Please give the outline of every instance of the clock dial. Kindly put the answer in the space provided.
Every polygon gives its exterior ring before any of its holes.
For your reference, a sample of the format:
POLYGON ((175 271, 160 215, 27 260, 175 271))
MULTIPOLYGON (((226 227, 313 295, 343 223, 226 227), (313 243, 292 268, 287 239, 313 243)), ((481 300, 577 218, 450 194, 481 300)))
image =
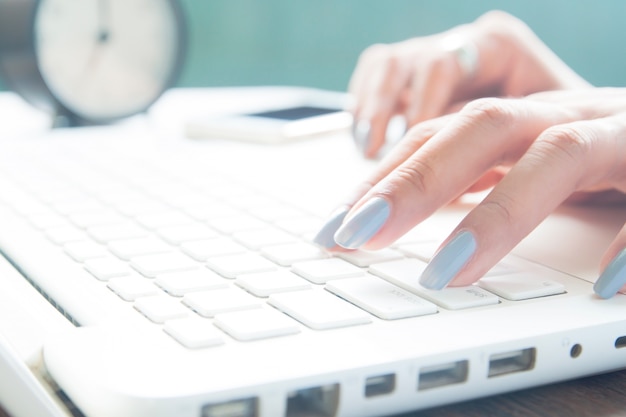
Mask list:
POLYGON ((142 111, 150 105, 172 81, 180 63, 181 44, 180 13, 171 0, 41 0, 34 19, 34 45, 38 66, 42 77, 50 91, 63 106, 80 118, 94 122, 107 121, 142 111))

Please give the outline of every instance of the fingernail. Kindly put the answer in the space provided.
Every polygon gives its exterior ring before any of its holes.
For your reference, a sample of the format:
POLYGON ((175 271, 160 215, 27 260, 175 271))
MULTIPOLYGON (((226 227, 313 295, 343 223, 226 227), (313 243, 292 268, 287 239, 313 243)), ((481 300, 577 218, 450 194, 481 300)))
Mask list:
POLYGON ((342 224, 344 219, 350 208, 347 205, 334 211, 313 239, 313 242, 325 248, 329 249, 334 247, 337 245, 334 239, 334 235, 342 224))
POLYGON ((359 152, 363 153, 364 155, 369 147, 371 126, 369 121, 365 119, 362 119, 354 122, 352 131, 355 144, 359 152))
POLYGON ((336 243, 345 248, 352 249, 357 249, 365 243, 379 231, 386 221, 390 213, 390 206, 384 198, 375 197, 364 204, 348 221, 344 223, 334 235, 334 239, 336 243))
POLYGON ((626 249, 624 249, 613 259, 602 273, 594 285, 594 292, 599 296, 606 299, 610 298, 616 294, 626 283, 626 249))
POLYGON ((468 231, 461 231, 451 240, 436 254, 423 272, 420 278, 420 284, 427 289, 439 290, 444 288, 453 279, 472 256, 476 249, 476 241, 472 233, 468 231))

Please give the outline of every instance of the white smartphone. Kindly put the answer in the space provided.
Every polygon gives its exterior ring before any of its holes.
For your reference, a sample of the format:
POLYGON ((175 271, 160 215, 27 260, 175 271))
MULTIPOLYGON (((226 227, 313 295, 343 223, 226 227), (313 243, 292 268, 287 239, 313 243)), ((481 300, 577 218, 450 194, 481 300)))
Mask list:
POLYGON ((292 103, 243 114, 237 114, 191 121, 186 124, 186 136, 194 138, 210 138, 233 139, 269 143, 277 143, 349 129, 352 125, 352 116, 339 103, 317 102, 313 100, 292 103))

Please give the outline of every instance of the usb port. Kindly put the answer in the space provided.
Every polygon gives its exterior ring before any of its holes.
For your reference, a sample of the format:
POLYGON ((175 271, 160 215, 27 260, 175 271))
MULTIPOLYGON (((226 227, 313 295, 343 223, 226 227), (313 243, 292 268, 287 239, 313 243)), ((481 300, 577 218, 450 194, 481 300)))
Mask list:
POLYGON ((250 398, 246 398, 223 402, 205 405, 202 409, 201 416, 204 417, 254 417, 258 416, 258 399, 254 397, 250 398))
POLYGON ((367 378, 365 384, 365 396, 370 397, 387 394, 391 392, 395 389, 395 374, 387 374, 383 375, 380 375, 367 378))
POLYGON ((467 380, 468 372, 468 361, 465 360, 444 364, 425 367, 420 369, 418 384, 418 390, 420 391, 464 382, 467 380))
POLYGON ((621 336, 616 339, 614 345, 616 349, 626 348, 626 336, 621 336))
POLYGON ((339 384, 330 384, 321 386, 306 388, 290 392, 288 394, 286 417, 330 417, 335 416, 337 411, 339 402, 340 388, 339 384))
POLYGON ((508 374, 530 370, 534 368, 536 353, 536 348, 527 348, 525 349, 495 354, 490 356, 488 375, 489 378, 508 374))

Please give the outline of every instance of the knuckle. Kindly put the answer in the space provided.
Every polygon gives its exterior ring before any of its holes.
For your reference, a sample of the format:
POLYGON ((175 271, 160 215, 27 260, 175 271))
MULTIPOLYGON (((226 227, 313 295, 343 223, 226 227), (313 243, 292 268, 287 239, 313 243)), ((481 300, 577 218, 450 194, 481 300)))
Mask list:
POLYGON ((596 141, 596 134, 591 128, 583 124, 575 125, 564 125, 552 127, 543 132, 536 142, 536 151, 544 155, 561 159, 568 159, 575 162, 579 162, 592 152, 593 143, 596 141))
POLYGON ((426 161, 415 160, 408 164, 403 164, 396 169, 395 176, 395 184, 398 189, 403 190, 410 189, 413 193, 422 194, 427 194, 430 189, 435 185, 431 183, 436 177, 434 174, 433 169, 426 161))
POLYGON ((462 109, 461 114, 471 123, 480 126, 498 128, 507 127, 513 122, 515 113, 509 100, 496 98, 480 98, 469 103, 462 109))
POLYGON ((503 224, 507 226, 506 229, 509 229, 516 224, 513 209, 515 203, 513 198, 501 193, 497 195, 495 195, 481 203, 481 206, 486 218, 497 224, 503 224))

